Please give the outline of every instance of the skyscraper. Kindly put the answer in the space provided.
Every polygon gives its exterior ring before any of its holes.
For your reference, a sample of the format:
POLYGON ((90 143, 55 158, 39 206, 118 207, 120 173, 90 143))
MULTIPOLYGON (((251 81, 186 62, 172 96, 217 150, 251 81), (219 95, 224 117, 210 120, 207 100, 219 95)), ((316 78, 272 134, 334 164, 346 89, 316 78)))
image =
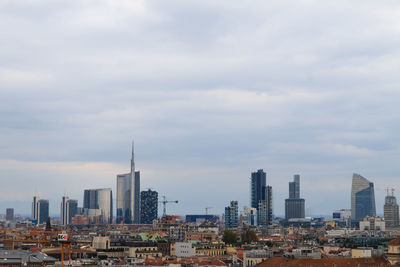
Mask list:
POLYGON ((40 224, 46 223, 49 217, 49 201, 47 200, 41 199, 37 201, 37 209, 36 207, 37 215, 37 223, 40 224))
POLYGON ((374 192, 374 184, 365 178, 358 174, 353 173, 352 181, 351 200, 352 220, 359 221, 366 216, 370 216, 375 217, 376 215, 375 201, 374 192))
POLYGON ((285 216, 286 220, 294 218, 304 218, 305 216, 305 200, 301 198, 300 197, 300 175, 296 174, 294 178, 293 182, 289 182, 289 198, 285 200, 285 216))
POLYGON ((12 208, 7 208, 6 211, 6 220, 9 221, 14 221, 14 209, 12 208))
POLYGON ((271 186, 267 186, 263 189, 265 190, 264 196, 265 194, 265 199, 259 201, 258 212, 258 225, 267 225, 271 223, 273 219, 273 213, 272 192, 272 188, 271 186))
POLYGON ((142 224, 152 224, 153 220, 157 219, 158 215, 158 193, 149 189, 148 191, 142 191, 141 194, 141 198, 140 205, 141 203, 140 213, 141 211, 140 222, 142 224))
POLYGON ((265 196, 266 178, 266 173, 262 170, 264 169, 260 169, 256 172, 251 173, 251 180, 250 184, 251 186, 250 192, 251 190, 251 198, 250 203, 252 208, 254 208, 258 209, 258 205, 260 200, 265 200, 265 196))
POLYGON ((238 214, 238 201, 231 201, 230 204, 230 206, 225 207, 225 229, 230 229, 238 226, 239 221, 238 214))
POLYGON ((117 175, 117 223, 125 223, 129 224, 134 223, 140 223, 140 171, 135 171, 134 150, 134 145, 132 145, 131 169, 130 173, 117 175))
POLYGON ((400 226, 399 225, 399 207, 397 203, 396 198, 393 194, 394 189, 391 190, 391 195, 389 188, 387 191, 387 195, 385 198, 384 210, 384 214, 385 224, 387 228, 400 226))
POLYGON ((68 198, 67 196, 63 196, 62 198, 61 205, 60 216, 62 225, 69 225, 71 222, 71 218, 77 214, 78 204, 77 200, 73 200, 68 198))
POLYGON ((32 220, 36 220, 36 221, 38 220, 37 213, 38 215, 37 209, 39 198, 40 200, 39 196, 35 195, 33 198, 32 205, 32 217, 31 215, 32 220))
POLYGON ((67 225, 68 223, 68 219, 67 202, 69 198, 67 196, 63 196, 62 199, 61 203, 60 214, 61 224, 63 225, 67 225))
POLYGON ((86 216, 94 218, 99 216, 101 222, 106 224, 108 223, 112 223, 113 208, 112 197, 112 190, 109 188, 103 188, 101 189, 90 189, 84 190, 84 211, 86 216))

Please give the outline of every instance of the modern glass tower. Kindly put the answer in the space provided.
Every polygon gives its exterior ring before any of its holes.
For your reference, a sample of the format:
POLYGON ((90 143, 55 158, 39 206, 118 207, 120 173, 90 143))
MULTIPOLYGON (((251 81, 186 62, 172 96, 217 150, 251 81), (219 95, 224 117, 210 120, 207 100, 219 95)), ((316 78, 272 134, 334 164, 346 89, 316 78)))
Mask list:
POLYGON ((351 202, 351 216, 352 220, 356 221, 360 220, 366 216, 371 216, 376 217, 376 211, 374 191, 374 184, 365 178, 358 174, 354 173, 352 179, 351 202))
POLYGON ((91 217, 101 217, 101 222, 105 224, 112 223, 113 214, 112 191, 110 188, 104 188, 100 189, 90 189, 84 190, 84 211, 86 216, 91 217))
POLYGON ((131 169, 130 173, 117 175, 117 219, 116 223, 124 223, 129 224, 136 223, 136 224, 140 223, 140 171, 135 171, 134 150, 134 145, 132 145, 131 169))
POLYGON ((390 191, 388 188, 387 192, 387 196, 385 197, 384 212, 385 226, 388 228, 393 227, 397 227, 399 224, 399 207, 397 203, 396 198, 393 194, 394 189, 393 188, 390 195, 390 191))
POLYGON ((231 201, 230 204, 230 206, 225 207, 225 229, 230 229, 238 226, 239 221, 238 214, 238 201, 231 201))
POLYGON ((265 196, 266 178, 266 173, 262 170, 264 169, 260 169, 256 172, 251 173, 251 182, 250 186, 251 196, 250 203, 252 208, 258 208, 258 205, 261 200, 265 200, 265 196))

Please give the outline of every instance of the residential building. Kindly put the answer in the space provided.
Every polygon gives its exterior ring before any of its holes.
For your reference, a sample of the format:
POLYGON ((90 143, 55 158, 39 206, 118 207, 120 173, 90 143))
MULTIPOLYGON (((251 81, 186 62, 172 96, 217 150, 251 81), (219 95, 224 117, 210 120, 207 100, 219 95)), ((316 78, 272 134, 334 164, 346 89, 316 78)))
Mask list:
POLYGON ((238 226, 238 202, 236 201, 232 201, 231 200, 230 205, 231 206, 225 207, 225 229, 230 229, 238 226))
POLYGON ((300 197, 300 175, 296 174, 294 178, 293 182, 289 182, 289 198, 285 200, 285 216, 286 220, 292 219, 295 218, 305 218, 305 200, 301 198, 300 197))
POLYGON ((264 188, 265 192, 264 194, 265 198, 264 200, 260 200, 257 213, 258 221, 258 225, 266 225, 271 223, 273 219, 273 211, 272 192, 272 188, 271 186, 267 186, 264 188))
POLYGON ((153 220, 157 219, 158 215, 158 193, 149 189, 147 190, 149 191, 142 191, 141 194, 141 198, 140 202, 141 206, 140 211, 141 212, 140 221, 141 224, 152 224, 153 220))
POLYGON ((366 216, 370 216, 375 217, 376 215, 375 201, 374 190, 374 184, 365 178, 358 174, 353 174, 352 182, 351 197, 351 203, 352 217, 351 215, 353 221, 358 221, 366 216))
POLYGON ((131 169, 130 173, 117 175, 117 214, 116 223, 122 223, 129 224, 136 223, 136 224, 140 223, 140 172, 135 170, 134 151, 134 146, 132 143, 131 169))
POLYGON ((245 206, 243 209, 241 216, 241 220, 243 225, 252 226, 256 226, 257 222, 257 210, 258 209, 245 206))
POLYGON ((260 169, 256 172, 251 173, 251 184, 250 182, 251 189, 250 187, 251 194, 251 198, 250 200, 252 209, 253 208, 258 208, 259 201, 265 199, 266 176, 266 173, 262 170, 264 169, 260 169))

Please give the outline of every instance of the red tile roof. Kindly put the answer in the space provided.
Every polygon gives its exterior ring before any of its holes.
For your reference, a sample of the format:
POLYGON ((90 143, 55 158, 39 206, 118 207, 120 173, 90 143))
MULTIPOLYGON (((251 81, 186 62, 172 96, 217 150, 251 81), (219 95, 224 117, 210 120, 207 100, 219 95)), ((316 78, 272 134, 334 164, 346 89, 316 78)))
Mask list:
POLYGON ((287 267, 366 267, 391 266, 385 259, 381 257, 377 258, 333 258, 311 259, 286 259, 282 257, 272 257, 255 266, 260 267, 267 267, 274 266, 278 267, 282 266, 287 267))

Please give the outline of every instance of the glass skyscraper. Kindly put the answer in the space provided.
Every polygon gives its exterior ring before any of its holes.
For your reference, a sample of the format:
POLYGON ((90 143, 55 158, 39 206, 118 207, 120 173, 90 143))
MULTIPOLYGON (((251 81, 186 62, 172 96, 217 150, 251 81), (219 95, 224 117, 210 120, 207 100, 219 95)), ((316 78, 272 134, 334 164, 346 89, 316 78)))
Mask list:
POLYGON ((353 221, 359 221, 366 216, 376 216, 376 212, 374 190, 374 184, 365 178, 358 174, 353 174, 352 182, 351 199, 351 216, 353 221))
POLYGON ((142 191, 141 194, 141 210, 140 208, 141 214, 140 223, 143 224, 152 224, 153 220, 157 219, 158 213, 158 193, 149 189, 148 191, 142 191))
POLYGON ((294 218, 304 218, 305 216, 305 200, 301 198, 300 197, 300 175, 296 174, 294 178, 293 182, 289 182, 289 198, 285 200, 285 216, 286 220, 294 218))

